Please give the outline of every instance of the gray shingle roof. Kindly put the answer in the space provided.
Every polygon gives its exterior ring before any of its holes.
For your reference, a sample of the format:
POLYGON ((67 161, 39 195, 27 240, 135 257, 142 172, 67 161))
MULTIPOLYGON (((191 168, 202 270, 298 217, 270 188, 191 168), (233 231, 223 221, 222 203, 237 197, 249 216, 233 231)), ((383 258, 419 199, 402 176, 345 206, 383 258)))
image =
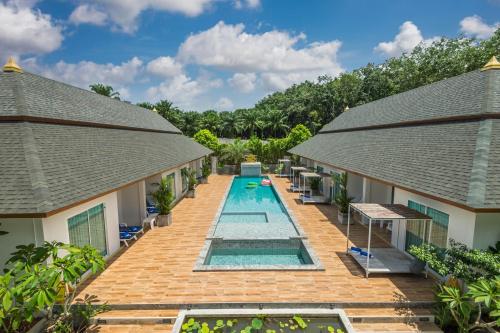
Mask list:
POLYGON ((210 150, 184 136, 168 122, 153 112, 83 90, 27 73, 0 73, 0 215, 45 214, 114 190, 128 184, 210 154, 210 150), (16 116, 20 115, 47 118, 55 120, 84 121, 86 125, 35 122, 31 121, 10 121, 4 116, 16 116), (103 123, 117 128, 99 127, 103 123), (134 129, 122 128, 128 125, 134 129))
POLYGON ((13 214, 46 213, 115 189, 135 181, 207 155, 210 151, 187 137, 177 134, 90 127, 34 123, 0 123, 0 178, 3 184, 0 188, 0 214, 13 214))
POLYGON ((47 118, 61 120, 85 122, 138 128, 181 133, 178 129, 158 114, 144 108, 117 100, 30 73, 0 72, 0 116, 26 116, 47 118))
POLYGON ((500 70, 491 70, 483 72, 475 71, 351 109, 324 127, 318 135, 290 150, 291 153, 380 180, 394 185, 413 190, 473 208, 500 208, 500 121, 494 113, 500 113, 500 70), (485 114, 492 115, 491 119, 478 118, 444 122, 433 121, 439 118, 476 116, 485 114), (406 121, 421 121, 423 123, 401 126, 406 121), (363 128, 372 125, 386 125, 385 128, 363 128))
POLYGON ((477 70, 398 94, 356 107, 350 109, 322 128, 320 132, 351 129, 359 127, 389 124, 412 121, 430 120, 439 118, 475 115, 487 112, 500 112, 500 92, 496 91, 496 95, 491 95, 486 86, 500 85, 500 75, 490 75, 493 71, 482 72, 477 70), (487 108, 485 104, 488 99, 491 104, 491 108, 487 108), (497 82, 487 82, 491 78, 497 82))

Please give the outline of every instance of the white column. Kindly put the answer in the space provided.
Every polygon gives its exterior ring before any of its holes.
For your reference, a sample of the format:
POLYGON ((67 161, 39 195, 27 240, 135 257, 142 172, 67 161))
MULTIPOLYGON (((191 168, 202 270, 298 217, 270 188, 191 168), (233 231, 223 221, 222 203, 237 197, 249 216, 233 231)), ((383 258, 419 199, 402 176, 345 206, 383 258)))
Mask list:
POLYGON ((368 241, 367 254, 366 271, 366 275, 367 279, 369 275, 369 265, 371 245, 371 235, 372 225, 372 221, 373 220, 369 219, 369 226, 368 241))
POLYGON ((350 227, 350 223, 351 213, 350 215, 351 207, 349 203, 348 209, 347 226, 347 240, 346 251, 348 254, 349 250, 349 241, 350 227))
POLYGON ((362 202, 365 203, 366 203, 370 201, 370 189, 371 185, 370 180, 365 177, 363 177, 363 185, 362 202))
POLYGON ((211 171, 212 169, 211 173, 213 174, 216 174, 217 172, 217 156, 213 156, 212 154, 211 159, 211 171))
POLYGON ((138 185, 139 197, 139 205, 140 217, 140 221, 142 221, 146 216, 146 185, 144 180, 142 181, 140 181, 138 185))

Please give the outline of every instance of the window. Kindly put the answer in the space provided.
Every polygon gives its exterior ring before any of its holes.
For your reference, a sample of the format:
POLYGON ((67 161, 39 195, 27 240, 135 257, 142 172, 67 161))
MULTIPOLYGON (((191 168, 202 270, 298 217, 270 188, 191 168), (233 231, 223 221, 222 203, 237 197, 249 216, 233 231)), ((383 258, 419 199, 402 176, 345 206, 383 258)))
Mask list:
POLYGON ((90 245, 97 249, 103 255, 107 255, 106 234, 104 212, 104 205, 101 204, 68 219, 68 224, 70 244, 80 247, 87 245, 90 245))
POLYGON ((408 250, 411 245, 418 245, 422 244, 424 240, 427 241, 429 236, 429 232, 431 233, 430 238, 430 243, 443 250, 447 248, 447 237, 448 231, 449 215, 438 210, 409 200, 408 203, 408 207, 416 210, 429 216, 433 219, 432 224, 432 230, 430 224, 423 220, 411 220, 407 221, 406 230, 406 244, 405 249, 408 250))
POLYGON ((447 235, 448 233, 449 215, 436 209, 430 208, 430 206, 427 210, 427 215, 429 215, 433 220, 431 234, 431 243, 435 245, 443 250, 447 248, 447 243, 448 239, 447 235))
POLYGON ((336 196, 340 193, 340 183, 336 181, 335 182, 336 177, 340 175, 339 173, 332 171, 331 173, 333 181, 332 180, 332 184, 330 188, 330 197, 333 204, 335 201, 336 196))
POLYGON ((173 195, 174 200, 176 199, 176 195, 175 178, 175 173, 170 173, 166 178, 167 180, 173 195))
POLYGON ((188 170, 187 168, 183 168, 181 169, 182 187, 182 192, 183 192, 187 191, 188 187, 189 178, 188 174, 188 170))

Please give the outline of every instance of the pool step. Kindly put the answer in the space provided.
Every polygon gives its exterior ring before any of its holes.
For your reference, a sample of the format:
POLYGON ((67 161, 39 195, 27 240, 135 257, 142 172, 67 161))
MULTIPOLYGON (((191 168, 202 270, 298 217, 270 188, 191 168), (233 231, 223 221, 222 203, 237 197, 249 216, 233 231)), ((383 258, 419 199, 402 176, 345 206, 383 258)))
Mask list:
POLYGON ((167 324, 174 324, 178 314, 178 309, 164 310, 113 310, 100 314, 93 318, 93 324, 97 324, 101 326, 110 325, 144 325, 167 324))
POLYGON ((152 333, 171 333, 173 328, 173 324, 112 324, 110 325, 93 325, 88 329, 87 329, 86 333, 152 333))
POLYGON ((356 333, 379 333, 383 332, 392 333, 444 333, 436 324, 432 323, 371 323, 353 323, 352 325, 356 333))
POLYGON ((349 319, 352 323, 414 323, 418 322, 425 323, 433 323, 435 318, 430 309, 426 308, 379 308, 361 307, 359 308, 348 308, 344 309, 349 319))
POLYGON ((344 309, 352 325, 357 333, 376 333, 380 332, 403 333, 414 333, 418 332, 427 333, 442 333, 442 331, 434 322, 434 316, 429 308, 379 308, 361 307, 359 308, 350 308, 344 309))

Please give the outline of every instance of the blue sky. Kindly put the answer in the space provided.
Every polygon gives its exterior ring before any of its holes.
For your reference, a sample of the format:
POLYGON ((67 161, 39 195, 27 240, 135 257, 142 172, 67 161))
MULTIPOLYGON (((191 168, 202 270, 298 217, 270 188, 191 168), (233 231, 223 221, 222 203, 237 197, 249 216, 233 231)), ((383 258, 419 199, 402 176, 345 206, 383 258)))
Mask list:
POLYGON ((0 1, 0 60, 4 61, 8 55, 15 55, 26 70, 85 88, 94 81, 109 84, 119 90, 123 98, 135 102, 168 99, 184 109, 201 110, 209 109, 226 110, 250 106, 267 94, 307 79, 314 80, 318 75, 327 74, 332 76, 364 65, 369 62, 382 62, 386 58, 410 51, 420 43, 427 44, 440 37, 455 37, 461 34, 486 39, 500 24, 500 0, 443 0, 435 1, 384 0, 380 1, 288 0, 57 0, 46 1, 28 0, 0 1))

